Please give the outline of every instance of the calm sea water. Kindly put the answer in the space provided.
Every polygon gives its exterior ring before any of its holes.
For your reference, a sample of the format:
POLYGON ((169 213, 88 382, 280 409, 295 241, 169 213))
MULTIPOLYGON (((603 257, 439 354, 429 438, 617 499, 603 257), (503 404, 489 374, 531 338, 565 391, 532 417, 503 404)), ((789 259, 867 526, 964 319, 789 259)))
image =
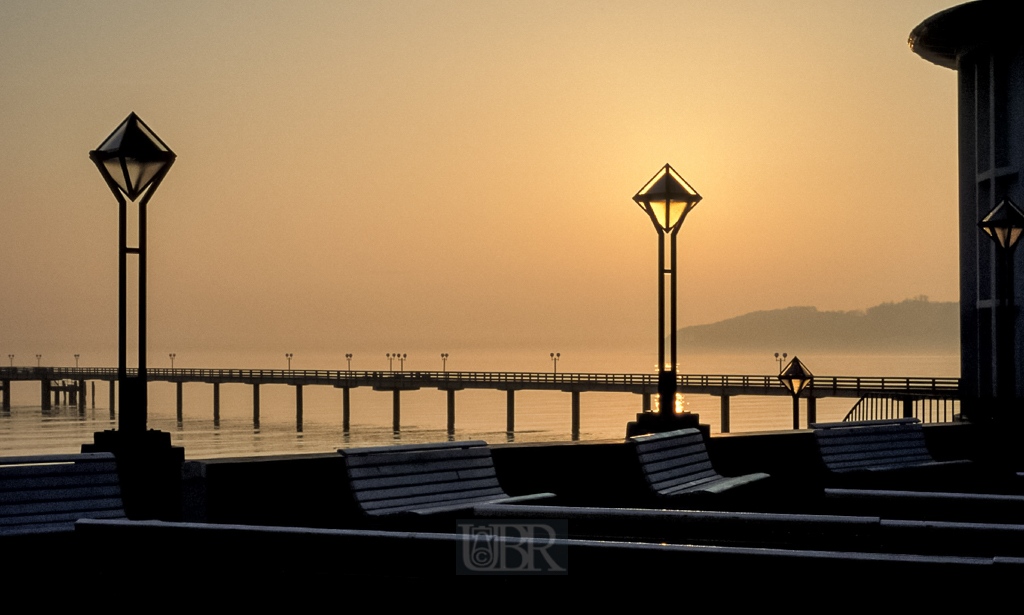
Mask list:
MULTIPOLYGON (((567 441, 571 439, 571 395, 556 391, 517 391, 516 396, 516 433, 505 433, 506 393, 499 390, 467 390, 456 393, 456 431, 453 437, 446 432, 446 393, 428 389, 402 393, 402 431, 392 431, 392 394, 364 388, 351 389, 351 431, 342 430, 342 390, 321 386, 304 386, 302 432, 296 430, 294 386, 260 386, 261 428, 253 429, 251 385, 221 384, 220 426, 213 425, 213 386, 186 382, 183 391, 183 422, 177 423, 175 384, 162 382, 150 383, 149 428, 170 432, 174 443, 184 447, 188 459, 333 451, 339 447, 481 439, 490 443, 567 441)), ((82 443, 91 442, 93 432, 117 427, 109 414, 107 382, 96 382, 94 407, 90 391, 83 414, 76 407, 60 406, 44 412, 39 404, 39 383, 12 382, 12 411, 0 413, 0 456, 11 456, 79 452, 82 443)), ((816 375, 958 377, 960 359, 954 355, 808 355, 800 357, 816 375)), ((627 424, 642 408, 639 394, 593 392, 581 394, 581 440, 622 439, 627 424)), ((792 401, 781 397, 744 396, 731 398, 732 432, 782 430, 791 427, 792 401)), ((462 371, 550 371, 552 365, 546 353, 465 353, 452 353, 447 368, 462 371)), ((769 354, 685 356, 680 363, 680 373, 735 374, 776 374, 779 366, 769 354)), ((575 357, 565 352, 558 366, 560 372, 621 373, 654 372, 647 355, 612 352, 575 357)), ((720 431, 718 397, 687 394, 684 404, 716 433, 720 431)), ((182 356, 175 367, 285 368, 241 355, 190 363, 182 356)), ((842 420, 856 400, 827 398, 818 400, 818 421, 842 420)), ((344 358, 296 354, 292 366, 296 369, 344 369, 344 358)), ((426 360, 410 356, 405 369, 440 369, 426 360)), ((388 365, 382 354, 370 365, 353 362, 353 369, 383 369, 388 365)))

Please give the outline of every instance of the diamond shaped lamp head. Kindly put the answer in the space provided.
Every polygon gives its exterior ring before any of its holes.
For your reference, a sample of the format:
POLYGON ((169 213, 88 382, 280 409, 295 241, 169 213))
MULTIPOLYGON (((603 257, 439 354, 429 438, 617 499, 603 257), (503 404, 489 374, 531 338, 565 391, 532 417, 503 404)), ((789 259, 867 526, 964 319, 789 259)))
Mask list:
POLYGON ((632 199, 651 217, 652 221, 660 232, 672 232, 678 229, 687 213, 703 198, 667 163, 632 199))
POLYGON ((1006 199, 1001 202, 979 222, 979 227, 984 231, 1000 246, 1005 249, 1011 249, 1015 247, 1024 229, 1024 214, 1010 199, 1006 199))
POLYGON ((130 200, 134 201, 165 174, 174 161, 176 156, 156 134, 133 112, 106 138, 96 150, 90 152, 90 156, 113 189, 114 186, 130 200))
POLYGON ((794 357, 778 376, 779 379, 782 383, 793 395, 797 395, 813 381, 813 375, 795 355, 794 357))

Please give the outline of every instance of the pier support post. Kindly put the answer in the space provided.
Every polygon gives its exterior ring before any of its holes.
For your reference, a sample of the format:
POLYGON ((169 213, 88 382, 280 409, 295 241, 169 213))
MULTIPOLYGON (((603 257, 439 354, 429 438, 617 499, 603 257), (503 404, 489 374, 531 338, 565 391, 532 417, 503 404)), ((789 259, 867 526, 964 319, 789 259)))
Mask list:
POLYGON ((219 427, 220 419, 220 382, 213 382, 213 419, 215 427, 219 427))
POLYGON ((91 389, 91 408, 95 410, 95 397, 96 385, 95 381, 94 381, 90 383, 91 389))
POLYGON ((510 388, 507 392, 507 406, 506 429, 507 432, 514 432, 515 418, 515 391, 510 388))
POLYGON ((183 422, 183 382, 176 382, 176 416, 178 425, 181 426, 183 422))
POLYGON ((449 435, 454 434, 455 428, 455 390, 449 389, 447 392, 447 430, 449 435))
POLYGON ((54 390, 53 393, 53 406, 55 406, 59 407, 61 404, 60 394, 60 390, 54 390))
POLYGON ((116 381, 112 380, 108 382, 109 388, 109 416, 111 421, 115 420, 116 405, 115 400, 115 395, 116 381))
POLYGON ((817 422, 816 415, 816 397, 810 396, 807 401, 807 428, 810 428, 810 425, 817 422))
POLYGON ((350 398, 350 387, 345 387, 342 389, 343 393, 343 431, 347 433, 350 429, 350 415, 351 411, 350 398))
POLYGON ((913 418, 914 415, 913 410, 913 399, 909 397, 906 397, 901 400, 902 402, 902 418, 913 418))
POLYGON ((647 413, 651 412, 651 393, 642 393, 642 412, 647 413))
POLYGON ((76 381, 75 384, 68 390, 66 392, 67 403, 70 405, 78 405, 78 384, 76 381))
POLYGON ((302 432, 303 416, 303 385, 296 385, 296 432, 302 432))
POLYGON ((259 383, 253 383, 253 425, 254 429, 259 429, 260 425, 260 410, 259 383))
POLYGON ((43 410, 51 410, 51 382, 45 378, 41 380, 41 406, 43 410))
POLYGON ((792 429, 796 430, 799 429, 799 398, 796 394, 793 397, 793 425, 792 429))
POLYGON ((721 427, 720 429, 721 433, 730 433, 730 396, 726 395, 722 395, 720 399, 721 401, 721 427))
POLYGON ((2 410, 6 411, 10 411, 10 380, 2 380, 2 410))
POLYGON ((78 408, 80 412, 84 412, 86 404, 87 388, 85 380, 80 380, 77 382, 78 396, 78 408))
POLYGON ((393 392, 393 431, 398 432, 400 431, 400 390, 396 389, 393 392))
POLYGON ((572 440, 579 440, 580 432, 580 391, 574 391, 571 393, 572 397, 572 440))

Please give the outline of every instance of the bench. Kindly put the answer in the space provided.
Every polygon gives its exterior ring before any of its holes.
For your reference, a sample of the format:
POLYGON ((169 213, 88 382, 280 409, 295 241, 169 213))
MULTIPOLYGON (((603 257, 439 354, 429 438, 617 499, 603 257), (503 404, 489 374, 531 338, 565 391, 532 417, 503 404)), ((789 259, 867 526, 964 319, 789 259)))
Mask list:
POLYGON ((696 427, 674 431, 633 437, 629 439, 635 448, 642 472, 650 492, 658 499, 700 494, 709 495, 721 494, 769 479, 769 474, 756 473, 733 477, 723 477, 715 471, 707 452, 702 434, 696 427))
POLYGON ((835 478, 845 477, 848 481, 857 477, 886 474, 893 477, 903 474, 912 475, 967 467, 971 462, 967 460, 939 462, 934 459, 928 450, 922 425, 916 417, 891 420, 812 424, 821 459, 827 474, 835 478))
POLYGON ((93 453, 22 457, 0 458, 0 537, 8 536, 73 532, 75 521, 82 518, 105 519, 120 519, 126 517, 123 507, 115 457, 109 453, 93 453))
POLYGON ((464 441, 460 442, 343 449, 338 451, 343 457, 353 499, 363 514, 373 517, 401 514, 428 515, 471 510, 474 504, 495 502, 510 503, 554 497, 552 493, 544 493, 511 497, 504 492, 498 481, 489 449, 484 441, 464 441))

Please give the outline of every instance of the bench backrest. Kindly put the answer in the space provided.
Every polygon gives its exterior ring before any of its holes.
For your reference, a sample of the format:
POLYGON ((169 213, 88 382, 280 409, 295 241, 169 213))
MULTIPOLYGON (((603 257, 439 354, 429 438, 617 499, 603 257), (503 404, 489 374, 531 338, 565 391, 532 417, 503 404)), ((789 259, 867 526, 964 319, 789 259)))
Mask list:
POLYGON ((94 453, 43 456, 0 458, 0 536, 9 535, 74 531, 74 521, 83 518, 110 519, 125 518, 115 458, 111 453, 94 453))
POLYGON ((364 513, 375 516, 502 499, 508 497, 500 487, 493 465, 490 450, 482 440, 449 443, 349 449, 339 449, 339 453, 344 457, 353 497, 364 513))
POLYGON ((701 432, 696 427, 668 432, 632 437, 644 477, 652 490, 659 493, 666 493, 678 490, 687 485, 698 487, 703 483, 722 478, 714 470, 706 449, 701 432))
POLYGON ((815 435, 823 462, 828 470, 835 472, 852 471, 871 468, 896 468, 913 466, 934 461, 926 446, 922 425, 915 419, 902 419, 891 421, 865 421, 853 423, 816 424, 815 435))

